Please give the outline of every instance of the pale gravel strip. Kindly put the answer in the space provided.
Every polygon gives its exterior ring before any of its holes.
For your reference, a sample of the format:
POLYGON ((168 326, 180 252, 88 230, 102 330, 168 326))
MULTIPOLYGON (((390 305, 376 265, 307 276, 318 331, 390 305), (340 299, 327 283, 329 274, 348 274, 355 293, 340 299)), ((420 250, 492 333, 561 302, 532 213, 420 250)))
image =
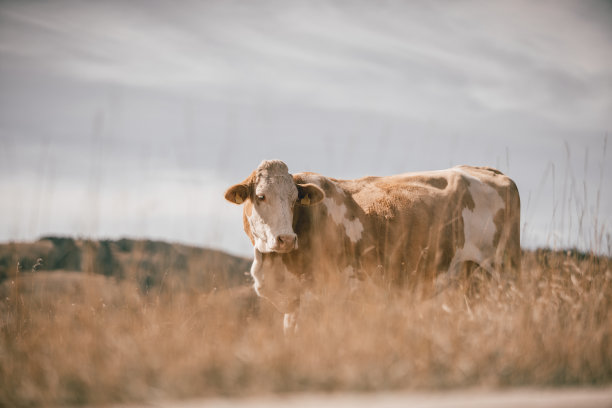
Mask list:
POLYGON ((282 407, 303 408, 364 408, 368 407, 387 408, 461 408, 465 407, 474 408, 575 408, 579 407, 600 408, 612 408, 612 388, 602 388, 531 389, 514 389, 498 391, 469 390, 432 393, 414 393, 406 392, 367 394, 292 394, 285 396, 272 396, 245 398, 205 399, 179 401, 163 401, 131 405, 117 405, 116 408, 197 408, 201 407, 212 408, 278 408, 282 407))

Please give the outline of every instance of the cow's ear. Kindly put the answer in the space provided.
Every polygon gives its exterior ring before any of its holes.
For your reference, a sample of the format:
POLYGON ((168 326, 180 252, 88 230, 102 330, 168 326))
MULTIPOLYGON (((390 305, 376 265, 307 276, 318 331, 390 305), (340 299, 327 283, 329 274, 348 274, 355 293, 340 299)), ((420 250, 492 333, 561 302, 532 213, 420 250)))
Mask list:
POLYGON ((316 185, 312 184, 296 184, 298 191, 298 203, 302 205, 312 205, 316 204, 320 202, 324 199, 325 195, 324 191, 316 185))
POLYGON ((238 204, 242 204, 249 196, 249 186, 245 184, 236 184, 228 189, 225 193, 225 199, 233 203, 238 204))

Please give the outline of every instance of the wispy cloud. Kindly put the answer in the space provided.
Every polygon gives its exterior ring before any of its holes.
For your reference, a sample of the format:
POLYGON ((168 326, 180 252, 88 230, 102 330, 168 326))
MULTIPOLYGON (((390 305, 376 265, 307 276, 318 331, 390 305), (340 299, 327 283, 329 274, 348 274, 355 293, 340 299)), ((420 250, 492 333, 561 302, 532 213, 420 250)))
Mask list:
POLYGON ((179 4, 163 1, 91 1, 54 0, 42 2, 4 1, 0 6, 0 154, 10 158, 0 163, 1 172, 22 172, 29 155, 47 142, 50 165, 58 179, 87 184, 78 174, 91 167, 96 143, 106 152, 98 164, 111 180, 118 174, 144 175, 144 169, 212 174, 220 184, 251 170, 262 158, 279 157, 292 162, 293 169, 329 171, 348 176, 446 166, 459 162, 495 162, 507 150, 512 153, 518 180, 526 191, 537 188, 531 179, 551 161, 564 161, 559 140, 570 139, 585 149, 597 149, 601 136, 612 129, 612 27, 609 23, 612 12, 610 3, 565 1, 457 2, 354 1, 349 3, 325 1, 294 2, 267 0, 252 2, 186 1, 179 4), (102 117, 103 127, 96 137, 95 121, 102 117))

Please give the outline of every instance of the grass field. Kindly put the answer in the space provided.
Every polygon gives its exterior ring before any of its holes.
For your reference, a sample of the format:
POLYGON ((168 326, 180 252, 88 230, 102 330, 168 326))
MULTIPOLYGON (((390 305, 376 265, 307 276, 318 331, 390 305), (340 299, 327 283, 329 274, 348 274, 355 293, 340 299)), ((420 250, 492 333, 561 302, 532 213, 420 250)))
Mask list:
POLYGON ((270 392, 321 391, 435 390, 471 386, 499 387, 524 386, 606 385, 612 383, 612 262, 607 258, 567 252, 538 251, 524 253, 521 276, 503 276, 498 279, 483 278, 477 271, 437 297, 424 297, 415 292, 396 290, 373 295, 367 291, 346 301, 322 297, 306 308, 298 335, 287 339, 282 335, 282 316, 255 296, 248 286, 199 290, 193 286, 156 286, 147 291, 127 273, 122 280, 100 274, 55 271, 17 274, 6 279, 0 288, 0 406, 23 406, 76 405, 212 396, 265 394, 270 392))

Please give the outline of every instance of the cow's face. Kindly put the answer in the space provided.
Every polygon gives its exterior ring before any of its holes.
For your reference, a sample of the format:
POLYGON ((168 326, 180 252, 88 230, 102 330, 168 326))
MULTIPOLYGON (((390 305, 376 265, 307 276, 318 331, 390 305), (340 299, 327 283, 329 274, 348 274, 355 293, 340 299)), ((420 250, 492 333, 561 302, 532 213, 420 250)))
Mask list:
POLYGON ((229 188, 225 193, 225 197, 228 201, 238 204, 244 204, 243 214, 245 231, 251 240, 256 249, 263 253, 276 252, 283 253, 292 251, 298 247, 297 236, 292 227, 294 209, 296 205, 312 205, 321 201, 324 197, 323 191, 318 187, 312 184, 297 184, 282 161, 273 160, 262 162, 259 166, 245 181, 229 188))

